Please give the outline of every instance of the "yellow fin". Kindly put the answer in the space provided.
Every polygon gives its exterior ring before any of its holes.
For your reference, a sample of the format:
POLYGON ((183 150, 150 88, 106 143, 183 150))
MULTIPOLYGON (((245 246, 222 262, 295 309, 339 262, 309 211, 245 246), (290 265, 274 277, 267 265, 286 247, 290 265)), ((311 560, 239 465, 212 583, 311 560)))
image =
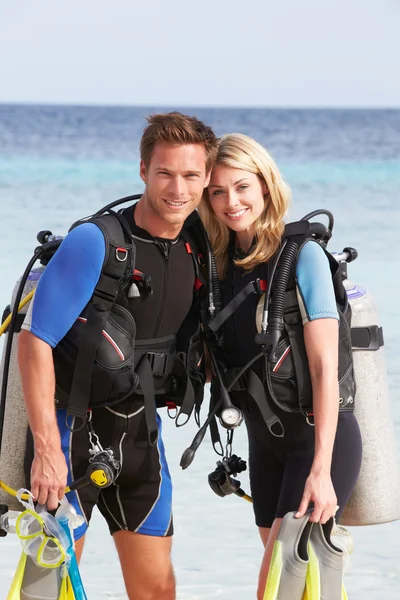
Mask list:
POLYGON ((308 545, 309 563, 306 578, 306 588, 302 600, 320 600, 320 577, 318 559, 313 549, 311 544, 308 545))
POLYGON ((20 600, 20 594, 24 576, 24 570, 25 570, 27 555, 23 552, 22 552, 12 583, 12 584, 7 597, 7 600, 20 600))
POLYGON ((348 596, 346 591, 345 588, 344 583, 342 586, 342 600, 348 600, 348 596))
POLYGON ((278 594, 281 576, 283 567, 282 560, 282 543, 277 540, 274 545, 266 586, 263 598, 263 600, 276 600, 278 594))

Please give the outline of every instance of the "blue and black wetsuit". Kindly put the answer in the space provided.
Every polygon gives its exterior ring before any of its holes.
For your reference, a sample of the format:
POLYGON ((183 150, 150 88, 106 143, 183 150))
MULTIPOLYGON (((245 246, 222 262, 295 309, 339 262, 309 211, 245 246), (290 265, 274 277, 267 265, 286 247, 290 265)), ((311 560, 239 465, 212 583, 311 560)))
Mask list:
MULTIPOLYGON (((279 417, 286 432, 283 438, 274 437, 267 428, 256 403, 249 397, 243 406, 249 439, 249 461, 250 481, 257 526, 270 528, 275 518, 282 517, 288 512, 297 510, 301 502, 306 480, 310 472, 314 456, 314 430, 306 421, 302 414, 283 411, 274 405, 273 410, 279 417)), ((317 242, 309 241, 301 249, 296 267, 296 291, 303 323, 323 318, 338 319, 335 296, 327 257, 317 242)), ((357 479, 361 463, 362 446, 360 433, 357 422, 352 412, 339 413, 339 418, 332 460, 331 476, 339 504, 338 517, 344 509, 357 479)), ((224 359, 228 368, 244 367, 260 350, 254 341, 257 330, 255 317, 260 296, 252 294, 240 305, 222 327, 224 359)), ((268 266, 263 263, 250 272, 246 272, 234 265, 235 249, 231 246, 227 277, 222 281, 223 301, 224 307, 250 282, 258 279, 267 280, 268 266)), ((262 378, 262 361, 251 366, 258 376, 262 378)), ((278 363, 280 368, 285 360, 284 355, 278 363)))
MULTIPOLYGON (((77 539, 85 533, 93 508, 97 504, 112 533, 123 529, 154 536, 172 535, 172 487, 161 434, 161 418, 157 415, 159 434, 158 442, 154 447, 148 444, 148 433, 144 413, 143 396, 134 396, 110 407, 98 408, 92 411, 92 425, 103 447, 112 447, 123 468, 114 485, 101 491, 89 485, 76 492, 69 493, 68 498, 87 521, 75 534, 77 539)), ((70 232, 44 271, 22 327, 54 348, 71 328, 91 298, 101 272, 106 250, 103 233, 94 223, 87 223, 77 227, 70 232)), ((174 240, 155 238, 135 224, 133 206, 122 212, 130 226, 136 247, 136 269, 151 277, 152 294, 145 290, 129 299, 129 309, 135 320, 137 341, 177 334, 192 305, 195 276, 193 261, 180 235, 174 240)), ((57 414, 63 449, 69 469, 68 484, 84 475, 88 466, 90 444, 87 430, 72 432, 65 425, 65 410, 58 410, 57 414)), ((26 463, 28 474, 32 457, 32 448, 26 463)), ((115 351, 119 350, 113 339, 108 339, 115 351)))

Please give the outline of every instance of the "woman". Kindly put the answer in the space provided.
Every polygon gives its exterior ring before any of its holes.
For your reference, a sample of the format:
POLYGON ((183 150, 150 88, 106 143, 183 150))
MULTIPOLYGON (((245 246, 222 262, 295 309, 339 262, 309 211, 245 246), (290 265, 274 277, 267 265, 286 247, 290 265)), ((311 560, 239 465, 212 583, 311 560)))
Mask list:
MULTIPOLYGON (((232 393, 234 402, 239 401, 245 416, 249 439, 249 471, 255 517, 265 549, 259 580, 258 598, 263 597, 273 547, 283 516, 290 511, 297 511, 296 517, 304 516, 311 503, 311 521, 325 523, 333 516, 340 517, 357 479, 361 461, 361 439, 358 425, 352 411, 339 412, 338 355, 338 312, 328 259, 322 247, 315 240, 305 242, 298 255, 295 279, 297 300, 302 318, 304 343, 308 364, 314 423, 301 413, 284 410, 269 400, 269 405, 284 427, 284 437, 275 437, 266 425, 260 411, 260 406, 249 393, 232 393)), ((283 219, 288 209, 290 192, 269 153, 251 138, 240 134, 230 134, 221 139, 216 163, 200 209, 200 213, 215 252, 220 279, 224 307, 252 281, 266 282, 270 279, 272 261, 280 247, 285 228, 283 219)), ((255 343, 257 307, 261 296, 254 293, 249 295, 222 325, 223 347, 216 360, 224 360, 224 368, 238 371, 260 352, 260 346, 255 343)), ((252 364, 252 369, 260 379, 265 378, 263 358, 252 364)), ((290 352, 289 346, 280 361, 287 360, 290 352)))

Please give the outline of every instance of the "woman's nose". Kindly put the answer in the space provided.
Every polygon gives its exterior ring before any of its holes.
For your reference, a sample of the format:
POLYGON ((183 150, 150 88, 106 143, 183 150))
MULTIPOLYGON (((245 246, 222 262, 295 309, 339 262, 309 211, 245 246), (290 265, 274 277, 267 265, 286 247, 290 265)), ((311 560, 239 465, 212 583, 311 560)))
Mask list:
POLYGON ((227 196, 226 194, 227 206, 230 208, 234 208, 238 206, 239 204, 239 200, 236 193, 233 191, 228 191, 227 196))

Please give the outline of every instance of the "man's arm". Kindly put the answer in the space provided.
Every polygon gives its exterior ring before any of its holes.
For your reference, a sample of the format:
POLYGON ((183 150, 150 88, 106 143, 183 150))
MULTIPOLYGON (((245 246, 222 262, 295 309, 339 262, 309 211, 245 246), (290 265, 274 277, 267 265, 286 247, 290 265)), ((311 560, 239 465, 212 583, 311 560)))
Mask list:
POLYGON ((40 280, 34 297, 31 303, 19 337, 18 358, 24 396, 28 418, 34 441, 34 458, 31 470, 31 490, 36 499, 42 504, 47 503, 49 509, 55 509, 58 505, 58 500, 63 496, 67 481, 67 466, 61 447, 60 437, 57 424, 54 400, 55 394, 55 379, 52 349, 66 334, 91 298, 100 275, 105 253, 104 237, 99 228, 93 224, 84 224, 73 230, 65 239, 57 252, 50 262, 40 280))
POLYGON ((25 400, 28 418, 34 441, 34 447, 35 459, 32 465, 31 478, 31 492, 40 504, 46 504, 50 510, 57 508, 58 502, 63 496, 67 480, 67 465, 61 447, 59 430, 57 424, 54 399, 55 391, 55 382, 52 350, 51 346, 28 331, 22 331, 19 338, 18 347, 18 358, 22 382, 22 387, 25 400))

